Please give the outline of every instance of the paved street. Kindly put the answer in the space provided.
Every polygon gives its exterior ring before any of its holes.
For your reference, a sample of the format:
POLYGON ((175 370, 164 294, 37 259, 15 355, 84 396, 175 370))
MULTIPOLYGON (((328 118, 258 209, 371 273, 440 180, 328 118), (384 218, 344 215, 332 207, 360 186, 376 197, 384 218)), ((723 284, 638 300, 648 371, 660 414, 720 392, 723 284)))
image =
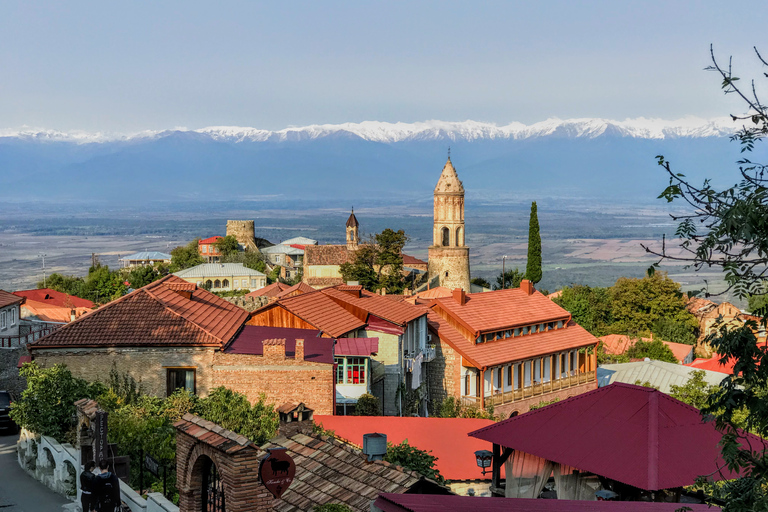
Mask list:
POLYGON ((53 492, 32 478, 20 468, 17 462, 15 446, 18 435, 0 435, 0 511, 5 512, 61 512, 62 506, 71 502, 65 498, 53 492))

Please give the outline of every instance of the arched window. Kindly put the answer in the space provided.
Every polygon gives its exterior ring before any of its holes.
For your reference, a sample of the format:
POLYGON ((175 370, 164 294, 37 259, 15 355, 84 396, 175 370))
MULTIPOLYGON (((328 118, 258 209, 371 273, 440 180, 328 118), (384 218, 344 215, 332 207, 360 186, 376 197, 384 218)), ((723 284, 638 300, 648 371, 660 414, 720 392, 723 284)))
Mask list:
POLYGON ((214 281, 214 283, 213 287, 215 288, 219 288, 221 287, 221 283, 218 279, 214 281))
POLYGON ((464 244, 463 236, 463 232, 461 227, 457 227, 456 232, 456 238, 455 238, 457 247, 458 246, 463 246, 464 244))
POLYGON ((211 289, 213 285, 212 281, 210 279, 206 281, 205 282, 205 286, 208 288, 206 289, 211 289))
POLYGON ((450 238, 449 230, 447 227, 443 227, 442 229, 441 227, 441 245, 444 246, 449 246, 450 242, 449 238, 450 238))
POLYGON ((224 279, 222 283, 222 287, 224 288, 228 288, 229 286, 229 281, 226 279, 224 279))

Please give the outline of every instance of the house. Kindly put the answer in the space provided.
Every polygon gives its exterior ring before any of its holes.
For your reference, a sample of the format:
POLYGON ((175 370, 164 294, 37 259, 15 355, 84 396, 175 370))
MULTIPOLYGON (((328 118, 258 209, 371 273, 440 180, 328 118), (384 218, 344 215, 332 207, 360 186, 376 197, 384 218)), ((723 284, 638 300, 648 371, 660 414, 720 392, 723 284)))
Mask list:
POLYGON ((246 267, 241 263, 205 263, 175 273, 174 275, 190 283, 195 284, 199 287, 217 291, 229 291, 243 289, 254 291, 266 286, 266 275, 261 272, 246 267))
POLYGON ((138 252, 119 259, 119 260, 123 268, 150 265, 157 263, 171 263, 171 255, 169 254, 156 251, 146 251, 142 252, 138 252))
POLYGON ((20 315, 20 306, 25 300, 25 298, 0 289, 0 339, 4 338, 19 337, 20 315))
MULTIPOLYGON (((308 293, 279 299, 251 313, 247 325, 316 329, 322 331, 322 336, 337 338, 378 338, 375 354, 372 345, 368 345, 368 353, 345 354, 344 368, 353 368, 352 377, 357 372, 358 377, 352 384, 369 385, 373 395, 380 399, 383 412, 388 415, 403 414, 410 404, 415 412, 426 414, 427 390, 426 364, 435 356, 427 345, 427 312, 426 308, 391 299, 363 290, 361 286, 340 285, 308 293), (404 387, 413 401, 408 402, 397 392, 404 387)), ((345 390, 350 374, 346 370, 337 374, 337 391, 345 390)), ((357 396, 339 396, 339 403, 348 407, 356 402, 357 396)))
MULTIPOLYGON (((612 334, 597 338, 603 343, 603 349, 607 355, 619 355, 623 354, 636 343, 637 339, 626 335, 612 334)), ((681 364, 688 364, 692 362, 694 358, 694 346, 675 342, 662 341, 670 350, 681 364)), ((653 341, 653 337, 649 338, 640 338, 644 342, 649 342, 653 341)))
MULTIPOLYGON (((509 419, 470 433, 474 437, 493 443, 493 493, 510 498, 537 498, 550 476, 554 473, 558 500, 595 500, 595 492, 603 488, 619 494, 621 501, 679 501, 683 487, 693 485, 701 475, 708 475, 711 480, 729 479, 738 476, 727 469, 721 456, 719 443, 722 437, 713 422, 705 422, 698 410, 655 389, 622 383, 613 384, 509 419), (500 475, 502 465, 505 470, 505 486, 500 475)), ((747 442, 762 446, 763 440, 754 435, 740 432, 747 442)))
POLYGON ((21 317, 20 334, 24 335, 54 329, 88 313, 95 307, 94 303, 85 299, 50 289, 34 289, 30 290, 20 290, 13 293, 26 299, 21 306, 21 317))
POLYGON ((451 481, 448 485, 452 492, 465 496, 472 488, 475 496, 490 496, 491 472, 484 475, 477 465, 475 452, 481 450, 490 450, 493 446, 485 441, 468 436, 469 432, 494 424, 494 420, 469 418, 381 417, 359 416, 332 416, 314 415, 315 423, 324 429, 332 432, 337 438, 345 441, 358 448, 363 448, 363 435, 374 432, 386 435, 389 443, 398 444, 406 440, 410 446, 427 451, 433 456, 437 457, 435 467, 446 480, 451 481))
POLYGON ((308 245, 318 245, 318 241, 316 240, 301 236, 299 236, 282 241, 281 244, 291 246, 299 246, 299 248, 303 248, 308 245))
POLYGON ((697 358, 692 362, 685 365, 691 368, 696 369, 717 372, 732 375, 734 372, 734 367, 736 362, 734 358, 730 358, 725 362, 721 362, 721 357, 718 353, 713 353, 711 358, 697 358))
POLYGON ((695 316, 699 324, 699 337, 697 341, 699 352, 708 356, 713 356, 712 347, 705 341, 706 337, 712 334, 721 327, 725 326, 729 329, 743 326, 748 321, 753 321, 757 328, 753 330, 758 342, 765 344, 768 340, 768 336, 765 327, 761 325, 761 318, 742 312, 738 307, 731 303, 725 302, 718 304, 707 299, 696 297, 690 297, 686 304, 686 309, 695 316))
POLYGON ((222 236, 214 236, 209 238, 198 240, 198 253, 206 263, 215 263, 220 262, 221 254, 216 245, 217 242, 224 237, 222 236))
MULTIPOLYGON (((684 386, 697 368, 655 360, 647 360, 634 362, 602 365, 597 368, 598 387, 604 387, 615 382, 634 384, 648 385, 668 394, 672 391, 671 386, 684 386)), ((704 369, 704 382, 710 385, 719 385, 728 374, 704 369)))
POLYGON ((13 292, 15 295, 26 298, 26 299, 51 306, 66 308, 86 308, 91 309, 96 306, 92 301, 58 291, 48 288, 40 289, 20 290, 13 292))
POLYGON ((180 387, 204 397, 213 388, 223 386, 242 393, 255 401, 263 392, 269 402, 302 401, 323 414, 334 413, 334 368, 333 339, 319 337, 317 330, 288 329, 274 330, 268 328, 244 326, 249 314, 230 302, 175 276, 170 275, 115 300, 28 345, 29 352, 37 363, 44 367, 65 363, 74 375, 85 379, 106 381, 112 368, 122 375, 131 375, 149 395, 168 396, 180 387))
POLYGON ((597 338, 575 323, 568 312, 534 289, 532 283, 524 279, 519 288, 469 294, 460 289, 454 290, 453 296, 434 299, 429 307, 429 327, 436 346, 436 359, 440 368, 430 368, 430 397, 434 404, 448 396, 459 398, 466 404, 484 408, 493 403, 496 413, 505 416, 525 412, 538 403, 572 396, 596 389, 596 354, 597 338))
POLYGON ((277 265, 281 267, 281 277, 285 279, 295 278, 303 267, 304 261, 304 249, 284 244, 278 244, 273 246, 261 249, 261 251, 272 265, 277 265))

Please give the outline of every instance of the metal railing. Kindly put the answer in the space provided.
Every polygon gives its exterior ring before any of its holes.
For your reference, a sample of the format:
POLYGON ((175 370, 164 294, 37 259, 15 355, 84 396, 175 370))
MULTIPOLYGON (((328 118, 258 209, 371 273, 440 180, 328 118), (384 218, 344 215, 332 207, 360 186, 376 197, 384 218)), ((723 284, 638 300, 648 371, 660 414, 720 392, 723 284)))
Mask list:
POLYGON ((25 335, 12 336, 8 337, 0 337, 0 348, 17 348, 25 346, 29 343, 36 341, 42 337, 58 329, 58 326, 39 330, 25 335))
POLYGON ((424 358, 424 362, 430 362, 434 360, 436 356, 436 344, 428 344, 423 352, 424 358))

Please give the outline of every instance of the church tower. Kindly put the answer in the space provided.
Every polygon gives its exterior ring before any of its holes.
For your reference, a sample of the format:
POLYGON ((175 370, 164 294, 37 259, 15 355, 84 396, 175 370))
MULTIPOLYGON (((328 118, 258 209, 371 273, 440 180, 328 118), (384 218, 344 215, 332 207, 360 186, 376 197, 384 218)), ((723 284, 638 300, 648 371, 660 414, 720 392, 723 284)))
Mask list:
POLYGON ((434 206, 433 245, 429 247, 429 277, 431 281, 436 275, 439 279, 439 285, 451 289, 460 288, 470 293, 469 248, 465 244, 464 201, 464 188, 451 161, 449 156, 434 191, 434 206))
POLYGON ((351 214, 346 223, 346 243, 348 251, 353 251, 357 250, 359 242, 359 224, 354 214, 353 208, 351 214))

